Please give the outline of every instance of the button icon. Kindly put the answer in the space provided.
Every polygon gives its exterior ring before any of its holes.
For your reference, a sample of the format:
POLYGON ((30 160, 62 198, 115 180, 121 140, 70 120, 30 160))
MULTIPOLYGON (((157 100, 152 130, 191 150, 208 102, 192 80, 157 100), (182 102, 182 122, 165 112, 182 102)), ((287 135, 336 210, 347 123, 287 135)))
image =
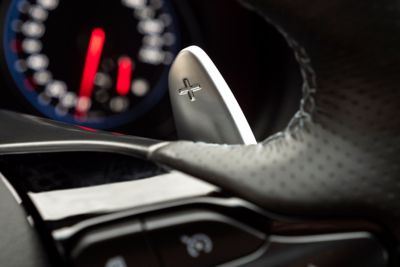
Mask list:
POLYGON ((202 90, 202 89, 199 84, 194 84, 192 85, 189 80, 185 78, 183 81, 185 87, 181 89, 178 90, 179 95, 187 95, 189 96, 189 100, 192 102, 196 101, 195 92, 202 90))
POLYGON ((185 246, 186 244, 186 249, 188 253, 192 258, 196 258, 199 257, 201 253, 211 253, 213 249, 213 243, 211 239, 208 235, 200 233, 194 235, 190 237, 185 235, 181 237, 181 241, 185 246))
POLYGON ((105 267, 127 267, 127 264, 125 260, 122 256, 118 256, 110 259, 106 262, 105 267))

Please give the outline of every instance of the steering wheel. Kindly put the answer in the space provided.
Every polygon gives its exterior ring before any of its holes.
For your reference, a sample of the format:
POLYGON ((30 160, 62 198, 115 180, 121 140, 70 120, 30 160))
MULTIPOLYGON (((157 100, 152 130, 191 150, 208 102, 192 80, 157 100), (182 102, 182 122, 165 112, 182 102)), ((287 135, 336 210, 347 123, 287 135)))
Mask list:
POLYGON ((341 220, 359 219, 374 222, 389 230, 394 238, 390 249, 397 252, 397 244, 400 237, 400 115, 400 92, 398 88, 400 68, 400 34, 396 34, 400 28, 400 5, 396 0, 379 1, 333 0, 329 1, 257 0, 245 0, 243 4, 263 16, 281 32, 294 52, 303 78, 303 97, 298 111, 286 129, 255 145, 223 145, 184 141, 164 142, 133 137, 88 132, 71 127, 9 112, 0 112, 0 154, 30 153, 64 151, 111 151, 140 157, 191 175, 215 185, 235 196, 250 202, 263 209, 286 218, 300 218, 305 221, 326 218, 341 220), (29 129, 29 135, 25 134, 25 129, 29 129))
POLYGON ((285 130, 256 145, 244 146, 223 146, 185 142, 176 142, 165 146, 150 154, 150 158, 174 168, 179 169, 215 184, 266 209, 289 215, 312 216, 325 215, 374 217, 391 227, 399 235, 400 210, 398 206, 400 194, 399 181, 400 170, 398 152, 400 148, 399 138, 400 120, 396 115, 399 111, 400 91, 396 88, 400 58, 395 51, 397 42, 395 21, 400 18, 396 1, 377 4, 372 1, 333 1, 327 2, 289 1, 250 1, 244 3, 264 16, 281 31, 295 53, 303 78, 303 98, 298 112, 285 130))

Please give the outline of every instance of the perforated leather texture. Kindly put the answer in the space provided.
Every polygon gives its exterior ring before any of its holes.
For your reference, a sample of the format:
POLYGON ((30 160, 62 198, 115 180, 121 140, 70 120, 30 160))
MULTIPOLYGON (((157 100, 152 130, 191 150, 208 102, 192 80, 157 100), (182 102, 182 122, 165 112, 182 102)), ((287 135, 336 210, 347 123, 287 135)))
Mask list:
POLYGON ((366 217, 381 221, 399 232, 400 212, 400 12, 400 1, 394 0, 375 1, 371 0, 336 0, 324 1, 302 0, 248 0, 244 4, 260 13, 286 37, 296 56, 304 79, 303 98, 299 112, 285 130, 257 145, 247 146, 233 146, 186 142, 174 142, 154 152, 151 157, 157 161, 208 181, 268 209, 282 214, 308 216, 339 216, 366 217))

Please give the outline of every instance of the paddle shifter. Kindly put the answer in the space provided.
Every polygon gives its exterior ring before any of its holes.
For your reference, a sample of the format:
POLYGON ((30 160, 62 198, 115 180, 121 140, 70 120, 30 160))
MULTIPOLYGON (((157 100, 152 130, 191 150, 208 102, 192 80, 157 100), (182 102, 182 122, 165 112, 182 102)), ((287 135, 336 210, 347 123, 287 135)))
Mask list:
POLYGON ((236 144, 255 144, 256 142, 254 135, 241 109, 229 87, 216 67, 208 56, 201 48, 194 46, 190 46, 179 53, 171 68, 169 76, 169 90, 174 116, 179 138, 194 141, 201 141, 213 143, 236 144))

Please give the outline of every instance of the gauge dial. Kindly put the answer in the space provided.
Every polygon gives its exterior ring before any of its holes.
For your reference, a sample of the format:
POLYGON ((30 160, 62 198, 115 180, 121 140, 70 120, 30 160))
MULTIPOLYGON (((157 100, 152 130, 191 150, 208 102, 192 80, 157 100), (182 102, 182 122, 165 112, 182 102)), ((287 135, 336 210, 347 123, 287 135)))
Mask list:
POLYGON ((107 0, 103 1, 93 0, 12 0, 8 9, 4 40, 4 51, 7 65, 13 80, 17 87, 33 106, 50 118, 97 128, 111 128, 135 120, 154 107, 166 92, 166 81, 168 69, 178 50, 179 35, 171 5, 165 0, 107 0))

